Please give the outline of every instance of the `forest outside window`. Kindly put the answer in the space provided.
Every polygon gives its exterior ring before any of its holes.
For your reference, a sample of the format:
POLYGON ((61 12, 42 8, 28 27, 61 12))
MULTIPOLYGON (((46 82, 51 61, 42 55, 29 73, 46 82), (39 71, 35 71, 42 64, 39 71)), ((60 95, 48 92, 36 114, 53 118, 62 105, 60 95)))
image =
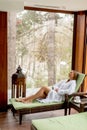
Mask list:
MULTIPOLYGON (((9 74, 11 78, 11 76, 13 72, 11 69, 10 63, 14 58, 14 63, 12 63, 14 67, 12 68, 16 68, 14 70, 15 73, 17 67, 20 65, 22 68, 23 73, 26 75, 26 82, 27 88, 35 88, 43 86, 51 86, 58 81, 62 79, 67 78, 68 74, 71 69, 72 59, 72 51, 73 31, 73 25, 74 15, 72 14, 55 13, 51 12, 36 11, 24 10, 26 11, 18 12, 16 15, 16 25, 15 23, 16 28, 15 33, 16 31, 15 41, 14 43, 15 47, 13 47, 14 51, 13 50, 14 54, 10 57, 9 64, 9 74)), ((9 50, 10 54, 12 50, 9 50)), ((10 84, 9 87, 10 89, 10 84)))

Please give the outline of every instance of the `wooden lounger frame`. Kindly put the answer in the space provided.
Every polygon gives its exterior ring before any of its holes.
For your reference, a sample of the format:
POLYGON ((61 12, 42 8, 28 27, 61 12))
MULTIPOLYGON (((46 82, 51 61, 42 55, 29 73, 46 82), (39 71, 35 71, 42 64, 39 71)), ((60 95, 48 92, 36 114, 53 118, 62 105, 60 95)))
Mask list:
MULTIPOLYGON (((19 117, 19 124, 22 124, 22 116, 25 114, 30 114, 42 112, 50 111, 55 110, 64 109, 64 115, 67 115, 67 110, 69 103, 69 99, 67 97, 69 96, 65 95, 65 101, 62 103, 55 104, 51 105, 53 104, 49 105, 40 106, 29 108, 24 108, 17 110, 13 107, 13 104, 11 108, 11 109, 13 113, 13 117, 15 114, 16 113, 18 113, 19 117)), ((77 86, 76 91, 77 92, 84 80, 85 76, 85 74, 79 73, 78 72, 79 75, 77 79, 77 80, 81 82, 78 84, 77 82, 78 86, 77 84, 78 88, 77 86), (80 76, 81 75, 83 76, 80 76)))
POLYGON ((33 124, 31 126, 31 130, 37 130, 37 129, 33 124))
POLYGON ((22 116, 25 114, 30 114, 42 112, 50 111, 55 110, 64 109, 64 115, 67 115, 67 102, 65 101, 64 103, 58 104, 48 105, 44 106, 40 106, 33 108, 27 108, 16 110, 15 109, 12 104, 11 111, 13 112, 13 116, 14 116, 16 112, 19 116, 19 124, 22 124, 22 116))

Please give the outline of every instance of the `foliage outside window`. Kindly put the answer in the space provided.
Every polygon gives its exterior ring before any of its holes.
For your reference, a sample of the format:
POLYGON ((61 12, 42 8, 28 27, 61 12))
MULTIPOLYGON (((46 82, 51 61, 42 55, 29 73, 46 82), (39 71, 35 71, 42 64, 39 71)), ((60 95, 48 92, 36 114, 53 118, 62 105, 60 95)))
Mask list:
POLYGON ((16 68, 19 64, 21 66, 26 76, 27 87, 37 87, 49 85, 50 86, 62 79, 67 78, 68 74, 71 69, 72 55, 72 47, 73 27, 73 15, 57 13, 52 13, 37 11, 25 11, 17 13, 16 22, 17 33, 16 34, 16 68))

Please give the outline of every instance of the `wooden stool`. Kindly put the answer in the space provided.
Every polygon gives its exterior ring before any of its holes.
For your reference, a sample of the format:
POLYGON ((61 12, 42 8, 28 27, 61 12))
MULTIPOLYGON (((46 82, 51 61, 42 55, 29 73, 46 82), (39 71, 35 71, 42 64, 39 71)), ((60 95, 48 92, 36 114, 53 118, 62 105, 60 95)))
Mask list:
POLYGON ((82 98, 80 103, 76 103, 72 100, 69 104, 69 116, 71 112, 71 108, 72 108, 78 111, 78 112, 82 112, 87 111, 87 97, 83 97, 85 98, 82 98))

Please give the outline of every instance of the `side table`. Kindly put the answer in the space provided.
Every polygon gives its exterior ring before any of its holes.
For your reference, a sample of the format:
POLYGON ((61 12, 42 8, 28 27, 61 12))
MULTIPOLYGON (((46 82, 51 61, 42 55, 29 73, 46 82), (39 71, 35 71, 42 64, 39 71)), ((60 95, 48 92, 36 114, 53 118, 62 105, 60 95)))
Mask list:
POLYGON ((82 112, 87 111, 87 97, 83 97, 85 98, 82 98, 80 103, 76 103, 72 100, 69 104, 69 115, 71 111, 71 108, 73 108, 79 112, 82 112))

